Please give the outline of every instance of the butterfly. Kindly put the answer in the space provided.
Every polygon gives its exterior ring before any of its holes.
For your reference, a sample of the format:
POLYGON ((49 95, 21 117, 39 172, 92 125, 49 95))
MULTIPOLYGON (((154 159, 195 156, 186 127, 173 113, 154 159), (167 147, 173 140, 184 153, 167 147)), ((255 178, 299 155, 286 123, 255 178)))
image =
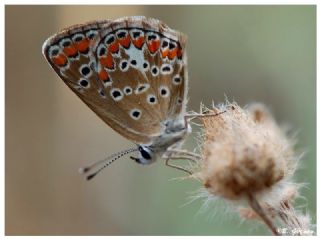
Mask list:
POLYGON ((186 46, 186 36, 178 31, 170 29, 167 25, 158 20, 141 16, 135 16, 111 20, 95 21, 69 27, 48 38, 43 45, 42 52, 49 64, 69 88, 108 125, 118 133, 137 145, 137 147, 120 152, 82 169, 83 173, 91 172, 93 168, 103 164, 100 168, 86 178, 91 179, 106 166, 125 155, 138 152, 138 156, 131 156, 132 159, 141 164, 149 164, 153 162, 159 157, 166 159, 166 165, 189 172, 183 168, 169 163, 169 159, 180 157, 189 158, 198 156, 190 152, 179 149, 187 134, 191 132, 191 127, 188 123, 186 111, 188 82, 186 46))

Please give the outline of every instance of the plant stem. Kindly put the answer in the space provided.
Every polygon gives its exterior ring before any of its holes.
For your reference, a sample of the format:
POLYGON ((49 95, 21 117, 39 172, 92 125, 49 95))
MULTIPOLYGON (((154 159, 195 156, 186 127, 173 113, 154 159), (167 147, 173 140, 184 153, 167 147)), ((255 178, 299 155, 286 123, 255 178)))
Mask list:
POLYGON ((276 228, 273 224, 271 220, 268 217, 259 203, 254 196, 250 193, 248 193, 248 198, 249 204, 253 210, 257 213, 268 227, 272 232, 275 235, 280 235, 276 228))

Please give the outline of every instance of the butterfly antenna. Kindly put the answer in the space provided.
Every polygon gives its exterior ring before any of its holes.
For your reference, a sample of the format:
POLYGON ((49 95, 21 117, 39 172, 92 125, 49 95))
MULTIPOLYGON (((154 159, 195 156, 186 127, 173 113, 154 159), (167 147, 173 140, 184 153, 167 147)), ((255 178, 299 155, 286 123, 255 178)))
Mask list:
POLYGON ((94 177, 105 168, 118 159, 119 159, 125 155, 129 154, 130 153, 138 151, 138 149, 136 148, 133 148, 123 151, 113 154, 106 158, 102 160, 96 162, 90 165, 79 169, 79 173, 81 174, 88 173, 94 169, 97 166, 103 163, 103 165, 94 172, 90 174, 86 177, 87 180, 91 180, 94 177))

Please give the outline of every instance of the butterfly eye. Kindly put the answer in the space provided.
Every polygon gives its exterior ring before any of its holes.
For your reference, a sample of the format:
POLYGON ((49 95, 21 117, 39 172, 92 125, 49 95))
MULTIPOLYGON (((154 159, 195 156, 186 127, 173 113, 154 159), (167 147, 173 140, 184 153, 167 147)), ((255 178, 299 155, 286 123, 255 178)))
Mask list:
POLYGON ((162 86, 159 88, 159 92, 161 96, 165 98, 169 96, 169 91, 168 87, 164 86, 162 86))
POLYGON ((161 70, 161 74, 165 75, 167 74, 171 74, 173 72, 173 68, 172 65, 168 64, 163 64, 161 67, 160 72, 161 70))
POLYGON ((177 76, 174 76, 172 80, 173 82, 173 84, 177 85, 181 84, 182 80, 180 76, 179 75, 175 75, 177 76))
POLYGON ((138 109, 134 109, 130 111, 130 115, 134 120, 138 120, 141 116, 141 111, 138 109))

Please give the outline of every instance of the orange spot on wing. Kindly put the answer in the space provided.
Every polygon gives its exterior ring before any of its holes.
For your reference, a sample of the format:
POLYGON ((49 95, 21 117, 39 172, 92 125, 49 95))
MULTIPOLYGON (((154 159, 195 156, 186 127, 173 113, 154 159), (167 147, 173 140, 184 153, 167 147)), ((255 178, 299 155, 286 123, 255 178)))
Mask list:
POLYGON ((76 55, 78 50, 76 48, 74 45, 70 45, 72 46, 65 47, 63 50, 64 53, 68 56, 74 56, 76 55))
POLYGON ((141 49, 142 45, 143 47, 144 41, 144 37, 143 36, 138 38, 134 40, 132 40, 132 41, 135 47, 141 49))
POLYGON ((171 60, 175 58, 177 56, 178 48, 176 48, 172 49, 170 52, 169 50, 168 58, 171 60))
POLYGON ((100 61, 101 65, 102 65, 107 68, 109 69, 113 69, 114 67, 113 57, 112 56, 110 52, 109 51, 106 57, 105 56, 100 58, 100 61))
POLYGON ((108 52, 115 53, 117 53, 119 50, 119 43, 116 39, 114 42, 110 44, 108 48, 108 52))
POLYGON ((100 71, 98 75, 100 80, 103 81, 108 81, 109 77, 108 73, 104 69, 100 71))
POLYGON ((124 48, 128 48, 130 46, 131 40, 130 36, 128 33, 127 37, 120 39, 118 39, 118 41, 124 48))
POLYGON ((77 49, 80 50, 78 51, 82 53, 87 51, 89 47, 90 41, 89 39, 85 38, 84 39, 77 43, 76 42, 77 49))
POLYGON ((169 52, 169 50, 167 49, 163 50, 161 50, 162 58, 166 58, 168 56, 169 52))
POLYGON ((53 61, 55 65, 61 66, 65 66, 66 65, 68 60, 66 56, 62 54, 57 55, 59 56, 53 57, 52 61, 53 61))
POLYGON ((153 54, 159 49, 160 45, 160 40, 153 40, 148 43, 148 48, 151 54, 153 54))

